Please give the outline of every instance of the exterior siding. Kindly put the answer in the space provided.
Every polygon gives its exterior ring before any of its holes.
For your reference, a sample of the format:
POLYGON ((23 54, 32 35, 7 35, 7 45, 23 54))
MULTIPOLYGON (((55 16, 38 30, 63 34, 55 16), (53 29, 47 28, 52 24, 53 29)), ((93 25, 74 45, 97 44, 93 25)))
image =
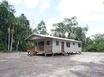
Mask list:
POLYGON ((78 47, 78 43, 72 42, 70 42, 70 46, 71 47, 67 47, 66 45, 67 44, 65 43, 70 41, 65 41, 53 39, 53 40, 52 44, 53 42, 52 47, 52 52, 55 53, 61 53, 61 42, 64 42, 64 51, 67 52, 77 52, 82 50, 82 47, 78 47), (59 41, 59 46, 56 45, 56 41, 59 41), (75 45, 72 44, 75 43, 75 45))
POLYGON ((78 47, 78 43, 72 42, 70 42, 70 47, 66 47, 66 42, 67 42, 66 40, 64 44, 65 52, 76 52, 81 51, 81 47, 78 47), (75 45, 72 44, 75 43, 75 45))
MULTIPOLYGON (((81 51, 82 47, 78 47, 78 43, 67 41, 60 40, 54 39, 50 40, 46 40, 51 42, 49 43, 52 45, 49 45, 53 47, 52 48, 51 52, 54 53, 61 53, 62 52, 61 43, 62 42, 64 42, 64 50, 67 54, 68 51, 68 53, 72 52, 76 52, 81 51), (69 42, 70 43, 70 47, 68 47, 66 46, 66 42, 69 42), (56 42, 57 41, 59 41, 59 45, 57 47, 56 42), (75 45, 72 44, 75 43, 75 45)), ((35 52, 37 50, 37 46, 35 46, 35 52)), ((45 40, 40 40, 43 41, 45 40)), ((38 42, 39 42, 39 41, 38 40, 38 42)), ((48 46, 47 45, 47 47, 48 47, 48 46)), ((48 51, 47 50, 47 52, 48 52, 48 51)), ((50 52, 50 51, 49 50, 49 52, 50 52)))
POLYGON ((56 39, 53 39, 53 43, 52 46, 53 44, 52 48, 53 47, 52 51, 54 52, 52 53, 61 53, 61 41, 56 39), (56 42, 57 41, 59 41, 59 45, 57 47, 56 42))
MULTIPOLYGON (((47 46, 43 46, 43 48, 40 47, 40 49, 42 49, 46 52, 43 53, 52 52, 52 53, 61 53, 63 50, 64 52, 79 52, 80 51, 81 53, 82 47, 78 47, 78 43, 80 43, 81 44, 82 42, 81 41, 73 40, 73 39, 65 39, 65 38, 53 37, 54 36, 40 35, 40 34, 35 34, 35 33, 32 34, 29 36, 25 40, 27 40, 27 41, 34 41, 34 42, 38 42, 43 40, 43 41, 52 41, 52 45, 49 46, 47 45, 47 46), (59 41, 59 45, 56 45, 56 41, 59 41), (67 46, 66 46, 66 42, 69 42, 69 43, 67 43, 67 46), (72 44, 75 43, 75 45, 72 44), (67 46, 70 46, 70 47, 67 47, 67 46), (63 43, 63 42, 65 42, 63 43), (70 44, 69 44, 70 43, 70 44), (62 45, 61 45, 62 44, 62 45)), ((39 49, 38 43, 37 43, 37 46, 34 45, 35 47, 34 48, 35 48, 35 51, 37 51, 37 49, 39 49)))

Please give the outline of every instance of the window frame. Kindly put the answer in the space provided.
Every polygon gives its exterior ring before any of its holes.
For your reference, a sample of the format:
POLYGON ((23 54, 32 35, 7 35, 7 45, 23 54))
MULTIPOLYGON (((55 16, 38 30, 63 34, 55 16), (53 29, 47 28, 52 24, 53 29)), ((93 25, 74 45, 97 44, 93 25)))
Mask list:
POLYGON ((66 47, 70 47, 70 42, 66 42, 66 47))
POLYGON ((78 45, 79 49, 81 46, 81 44, 79 42, 78 45))
POLYGON ((48 41, 47 40, 46 45, 51 45, 50 41, 48 41))
POLYGON ((44 41, 39 41, 38 44, 38 46, 44 46, 45 41, 44 43, 44 41))
POLYGON ((56 46, 59 46, 59 41, 56 41, 56 46))

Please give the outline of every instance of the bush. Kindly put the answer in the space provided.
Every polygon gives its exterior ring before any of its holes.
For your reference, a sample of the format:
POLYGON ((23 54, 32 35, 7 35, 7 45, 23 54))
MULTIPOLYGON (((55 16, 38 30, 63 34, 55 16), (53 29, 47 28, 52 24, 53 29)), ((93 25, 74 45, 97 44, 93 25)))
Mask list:
POLYGON ((102 52, 104 51, 104 41, 103 41, 99 43, 98 43, 96 47, 97 51, 102 52))

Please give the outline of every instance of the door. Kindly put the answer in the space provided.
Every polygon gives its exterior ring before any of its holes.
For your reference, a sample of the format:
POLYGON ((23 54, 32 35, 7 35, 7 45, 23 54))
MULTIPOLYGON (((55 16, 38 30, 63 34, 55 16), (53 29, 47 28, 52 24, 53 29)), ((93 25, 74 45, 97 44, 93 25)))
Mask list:
POLYGON ((64 52, 64 42, 61 42, 61 51, 64 52))

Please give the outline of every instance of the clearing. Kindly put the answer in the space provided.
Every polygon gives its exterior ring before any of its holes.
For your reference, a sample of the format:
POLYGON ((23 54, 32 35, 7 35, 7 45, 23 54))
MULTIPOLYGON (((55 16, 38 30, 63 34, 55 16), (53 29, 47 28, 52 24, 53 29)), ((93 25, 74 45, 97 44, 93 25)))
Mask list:
POLYGON ((48 57, 42 56, 27 56, 27 53, 25 52, 22 52, 18 53, 0 53, 0 77, 104 77, 104 53, 88 52, 82 52, 82 54, 80 54, 65 56, 60 55, 56 56, 46 56, 48 57))

